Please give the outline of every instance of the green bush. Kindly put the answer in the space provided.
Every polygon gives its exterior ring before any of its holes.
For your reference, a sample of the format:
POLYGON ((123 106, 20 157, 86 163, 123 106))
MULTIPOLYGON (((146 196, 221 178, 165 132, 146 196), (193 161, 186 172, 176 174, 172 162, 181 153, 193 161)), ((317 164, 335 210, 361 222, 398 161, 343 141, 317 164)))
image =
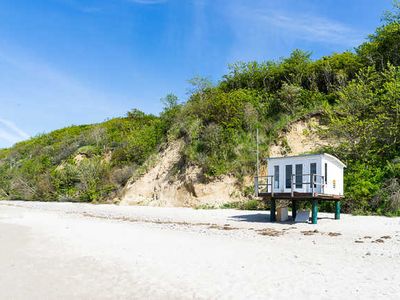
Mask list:
POLYGON ((239 208, 246 210, 258 210, 259 208, 259 200, 249 200, 245 202, 241 205, 241 207, 239 208))

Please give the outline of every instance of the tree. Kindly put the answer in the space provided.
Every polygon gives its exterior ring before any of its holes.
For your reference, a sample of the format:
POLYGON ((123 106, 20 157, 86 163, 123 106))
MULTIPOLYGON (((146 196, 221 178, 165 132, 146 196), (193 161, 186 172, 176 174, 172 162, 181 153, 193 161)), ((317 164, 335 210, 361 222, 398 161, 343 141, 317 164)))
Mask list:
POLYGON ((285 83, 284 83, 281 88, 278 92, 277 94, 279 98, 279 105, 282 111, 287 112, 293 114, 299 106, 300 105, 302 88, 296 85, 285 83))
POLYGON ((189 84, 193 87, 188 90, 188 92, 189 94, 204 93, 206 90, 211 88, 212 87, 212 83, 210 79, 205 77, 197 76, 196 76, 189 80, 188 79, 189 84))
POLYGON ((175 95, 171 93, 169 93, 163 98, 161 98, 161 101, 164 107, 164 110, 170 110, 178 106, 178 97, 175 95))
POLYGON ((319 92, 327 93, 334 92, 345 86, 349 81, 353 80, 358 72, 363 67, 359 56, 351 52, 347 51, 342 53, 335 53, 329 56, 326 56, 314 62, 309 73, 309 88, 314 89, 314 85, 319 92))
POLYGON ((143 119, 146 115, 145 113, 135 108, 136 109, 133 109, 127 113, 127 117, 131 119, 135 119, 140 120, 138 119, 143 119))
POLYGON ((400 66, 400 1, 394 1, 394 10, 386 12, 383 17, 384 25, 376 29, 375 33, 369 36, 369 41, 359 46, 356 50, 358 54, 364 61, 367 64, 376 66, 379 70, 383 70, 387 65, 389 63, 396 66, 400 66))
POLYGON ((331 115, 332 123, 330 130, 343 142, 341 152, 353 161, 363 161, 367 163, 377 163, 392 159, 399 155, 400 151, 400 101, 399 97, 400 91, 400 67, 390 66, 382 72, 378 72, 374 67, 370 67, 364 70, 359 74, 357 79, 339 92, 339 105, 334 109, 335 113, 331 115))
POLYGON ((394 0, 393 3, 393 11, 386 11, 383 16, 382 20, 386 23, 388 24, 393 23, 400 23, 400 1, 398 0, 394 0))
POLYGON ((290 56, 282 61, 281 67, 283 68, 283 73, 284 79, 288 84, 301 86, 304 82, 305 79, 308 72, 308 68, 311 63, 311 52, 307 52, 297 49, 292 52, 290 56))

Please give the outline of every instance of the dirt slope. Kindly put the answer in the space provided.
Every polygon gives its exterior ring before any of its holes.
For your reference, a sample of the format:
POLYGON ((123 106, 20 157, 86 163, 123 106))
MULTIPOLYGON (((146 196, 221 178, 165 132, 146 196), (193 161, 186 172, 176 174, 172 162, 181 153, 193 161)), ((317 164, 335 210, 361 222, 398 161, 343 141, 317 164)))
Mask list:
POLYGON ((241 194, 238 188, 236 179, 230 176, 224 176, 211 182, 205 183, 200 168, 193 166, 180 171, 181 152, 185 143, 181 140, 170 143, 159 155, 156 164, 145 174, 135 181, 131 180, 124 189, 120 204, 125 205, 131 204, 136 205, 165 206, 186 206, 195 207, 201 205, 221 206, 221 204, 240 200, 241 194))
POLYGON ((279 157, 289 155, 298 155, 314 151, 323 146, 331 145, 336 142, 330 140, 321 138, 321 137, 318 133, 318 129, 323 127, 320 124, 320 116, 315 116, 305 120, 300 120, 293 123, 283 132, 279 135, 278 142, 270 147, 270 157, 279 157))

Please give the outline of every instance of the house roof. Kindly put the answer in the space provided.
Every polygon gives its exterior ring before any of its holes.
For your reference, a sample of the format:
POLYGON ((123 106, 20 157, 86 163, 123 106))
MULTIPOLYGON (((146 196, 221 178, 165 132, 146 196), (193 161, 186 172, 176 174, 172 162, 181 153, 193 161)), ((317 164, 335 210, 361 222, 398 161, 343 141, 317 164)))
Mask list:
POLYGON ((321 153, 323 154, 307 154, 291 156, 275 157, 266 158, 266 160, 284 159, 289 158, 308 157, 318 157, 323 156, 335 162, 336 162, 343 167, 346 167, 346 165, 340 160, 336 157, 330 154, 326 153, 321 153))

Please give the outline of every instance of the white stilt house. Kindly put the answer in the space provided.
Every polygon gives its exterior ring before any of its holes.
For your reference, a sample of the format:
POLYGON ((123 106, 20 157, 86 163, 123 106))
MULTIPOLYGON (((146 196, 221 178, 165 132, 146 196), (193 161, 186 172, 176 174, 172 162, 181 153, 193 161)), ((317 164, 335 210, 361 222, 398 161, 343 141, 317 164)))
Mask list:
MULTIPOLYGON (((332 200, 336 201, 337 214, 335 218, 339 218, 340 206, 339 200, 343 197, 343 176, 345 164, 335 157, 329 154, 315 154, 269 158, 267 159, 268 169, 268 175, 261 177, 257 176, 255 179, 255 188, 256 196, 272 200, 271 204, 275 205, 275 199, 291 199, 295 209, 295 200, 305 200, 309 199, 314 200, 332 200)), ((318 204, 313 201, 313 206, 318 204)))
POLYGON ((335 157, 328 154, 319 154, 315 155, 306 155, 282 157, 270 158, 267 159, 268 171, 270 185, 268 187, 269 192, 280 193, 313 193, 314 196, 319 195, 343 196, 343 173, 345 164, 335 157))

